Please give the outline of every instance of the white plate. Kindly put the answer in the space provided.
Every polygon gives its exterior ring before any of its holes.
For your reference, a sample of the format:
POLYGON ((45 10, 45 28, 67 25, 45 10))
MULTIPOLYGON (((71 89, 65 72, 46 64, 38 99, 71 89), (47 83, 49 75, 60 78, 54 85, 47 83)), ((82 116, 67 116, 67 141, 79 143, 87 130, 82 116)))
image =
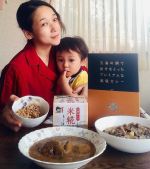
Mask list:
POLYGON ((132 123, 130 122, 138 123, 143 126, 149 127, 150 129, 150 120, 139 117, 129 116, 109 116, 98 119, 95 123, 95 125, 96 129, 101 136, 106 140, 107 144, 118 150, 130 153, 142 153, 150 151, 150 139, 130 139, 117 137, 103 132, 103 130, 109 127, 111 127, 125 124, 132 123))
POLYGON ((76 127, 68 127, 62 126, 64 127, 52 127, 40 129, 30 133, 21 138, 21 139, 18 144, 18 147, 21 153, 25 156, 30 159, 38 165, 44 168, 51 169, 76 169, 86 164, 96 157, 103 153, 106 147, 106 142, 103 137, 102 137, 97 133, 90 130, 85 129, 76 127), (94 156, 84 160, 70 163, 54 163, 41 161, 30 157, 28 152, 30 147, 36 142, 46 138, 53 137, 55 136, 75 136, 84 138, 90 141, 95 145, 96 151, 95 155, 94 156))

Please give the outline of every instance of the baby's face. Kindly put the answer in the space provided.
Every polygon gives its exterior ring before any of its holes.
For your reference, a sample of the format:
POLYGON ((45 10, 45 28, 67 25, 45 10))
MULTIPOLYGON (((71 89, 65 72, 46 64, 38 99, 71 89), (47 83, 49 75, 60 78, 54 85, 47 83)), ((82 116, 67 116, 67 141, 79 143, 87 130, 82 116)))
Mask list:
POLYGON ((59 52, 57 52, 56 57, 57 65, 58 69, 61 74, 65 71, 67 71, 66 75, 68 76, 66 77, 71 77, 71 76, 76 74, 79 70, 81 66, 85 65, 85 60, 82 60, 82 62, 80 56, 77 52, 70 50, 70 52, 65 51, 61 53, 59 52))

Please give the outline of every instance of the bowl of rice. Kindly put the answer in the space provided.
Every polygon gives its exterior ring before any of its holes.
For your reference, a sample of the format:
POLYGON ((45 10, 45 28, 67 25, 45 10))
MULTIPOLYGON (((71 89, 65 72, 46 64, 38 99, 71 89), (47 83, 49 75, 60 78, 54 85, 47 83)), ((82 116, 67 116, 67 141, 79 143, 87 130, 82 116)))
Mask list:
POLYGON ((18 121, 21 122, 22 126, 22 127, 26 127, 30 128, 35 127, 41 124, 45 119, 46 118, 49 111, 49 105, 47 101, 46 101, 42 98, 41 97, 28 95, 20 98, 16 101, 14 102, 12 107, 13 113, 14 118, 18 121))

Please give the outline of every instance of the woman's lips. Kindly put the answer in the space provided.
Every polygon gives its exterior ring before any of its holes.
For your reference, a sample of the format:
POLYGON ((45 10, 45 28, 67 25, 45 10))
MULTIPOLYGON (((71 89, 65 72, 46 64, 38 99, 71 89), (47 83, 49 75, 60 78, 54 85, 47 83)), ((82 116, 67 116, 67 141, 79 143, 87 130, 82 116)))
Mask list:
POLYGON ((54 39, 59 37, 59 34, 52 37, 54 39))

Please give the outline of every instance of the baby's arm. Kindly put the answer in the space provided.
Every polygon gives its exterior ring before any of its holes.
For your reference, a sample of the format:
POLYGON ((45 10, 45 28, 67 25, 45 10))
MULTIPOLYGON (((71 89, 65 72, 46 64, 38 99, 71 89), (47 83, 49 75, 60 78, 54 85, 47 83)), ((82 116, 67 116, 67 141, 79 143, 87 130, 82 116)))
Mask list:
POLYGON ((70 81, 71 77, 66 77, 66 72, 68 71, 64 71, 64 73, 60 75, 60 76, 57 83, 61 89, 62 90, 62 94, 65 95, 69 95, 76 96, 79 94, 73 94, 73 92, 72 94, 73 90, 69 85, 69 79, 70 81))

